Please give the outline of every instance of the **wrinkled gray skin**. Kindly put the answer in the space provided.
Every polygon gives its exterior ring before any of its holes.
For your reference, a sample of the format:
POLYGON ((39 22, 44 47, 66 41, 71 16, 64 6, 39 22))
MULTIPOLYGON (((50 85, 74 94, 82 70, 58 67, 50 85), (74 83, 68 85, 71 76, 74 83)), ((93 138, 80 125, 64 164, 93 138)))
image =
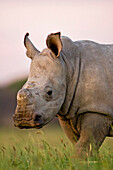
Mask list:
POLYGON ((47 48, 40 52, 36 49, 29 39, 27 33, 24 40, 24 43, 27 50, 27 56, 32 59, 29 76, 27 81, 21 90, 17 93, 17 105, 16 110, 14 116, 14 122, 15 126, 22 128, 40 128, 51 121, 56 115, 58 115, 60 123, 65 132, 69 138, 76 147, 77 152, 79 156, 85 156, 88 154, 92 154, 93 150, 97 151, 101 145, 104 140, 106 136, 113 136, 113 132, 111 128, 113 121, 113 45, 103 45, 90 41, 78 41, 74 42, 67 37, 61 37, 60 33, 50 34, 47 38, 46 42, 47 48))

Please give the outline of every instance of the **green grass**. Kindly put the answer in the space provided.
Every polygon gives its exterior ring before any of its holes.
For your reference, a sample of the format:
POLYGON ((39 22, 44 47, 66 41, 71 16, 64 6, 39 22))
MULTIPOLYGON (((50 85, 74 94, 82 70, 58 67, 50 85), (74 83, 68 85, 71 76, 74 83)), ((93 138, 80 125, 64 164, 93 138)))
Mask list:
POLYGON ((47 128, 46 127, 41 130, 20 130, 16 128, 9 129, 11 128, 0 129, 0 170, 82 170, 86 169, 91 170, 109 170, 113 169, 113 138, 107 138, 104 143, 100 150, 100 152, 99 157, 91 158, 87 158, 87 160, 81 160, 76 157, 75 150, 71 143, 70 142, 65 136, 61 129, 59 127, 47 128))

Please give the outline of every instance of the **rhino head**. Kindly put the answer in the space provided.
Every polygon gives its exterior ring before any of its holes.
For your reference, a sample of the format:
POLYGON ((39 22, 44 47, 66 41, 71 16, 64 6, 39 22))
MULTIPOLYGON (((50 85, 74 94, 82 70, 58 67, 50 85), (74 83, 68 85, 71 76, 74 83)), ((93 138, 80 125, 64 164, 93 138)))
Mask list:
POLYGON ((60 32, 57 33, 48 35, 46 42, 47 48, 46 48, 41 52, 38 51, 32 43, 28 37, 29 36, 28 32, 25 36, 24 40, 24 44, 27 50, 26 54, 31 60, 30 72, 27 81, 22 88, 18 91, 17 96, 17 105, 15 113, 13 117, 14 119, 14 124, 16 127, 23 128, 40 128, 50 122, 57 114, 60 110, 65 98, 66 86, 66 72, 65 67, 60 56, 60 53, 62 49, 62 44, 60 36, 60 32))

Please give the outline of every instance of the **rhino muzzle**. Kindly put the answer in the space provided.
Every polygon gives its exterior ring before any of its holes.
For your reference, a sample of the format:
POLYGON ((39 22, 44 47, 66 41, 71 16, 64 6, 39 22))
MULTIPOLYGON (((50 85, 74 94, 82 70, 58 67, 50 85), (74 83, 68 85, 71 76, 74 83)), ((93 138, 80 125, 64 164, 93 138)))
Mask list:
POLYGON ((14 124, 16 127, 23 128, 41 128, 43 126, 43 122, 42 117, 41 115, 35 113, 35 103, 34 98, 32 94, 29 89, 22 89, 18 92, 17 97, 17 106, 15 112, 15 114, 13 116, 14 124))

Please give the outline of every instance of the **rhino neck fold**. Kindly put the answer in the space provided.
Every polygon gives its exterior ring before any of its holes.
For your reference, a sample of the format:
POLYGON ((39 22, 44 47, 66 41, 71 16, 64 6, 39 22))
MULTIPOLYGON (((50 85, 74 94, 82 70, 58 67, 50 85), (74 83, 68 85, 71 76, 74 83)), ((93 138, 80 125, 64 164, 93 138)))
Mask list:
MULTIPOLYGON (((73 105, 74 105, 73 101, 75 97, 77 88, 79 81, 81 66, 81 59, 80 55, 77 54, 76 56, 71 56, 74 57, 75 57, 73 61, 74 61, 73 65, 69 60, 71 60, 62 52, 61 54, 65 64, 67 68, 67 77, 66 81, 68 82, 66 82, 67 86, 66 93, 65 97, 66 96, 63 104, 61 109, 59 113, 59 115, 63 116, 64 114, 67 118, 71 119, 70 118, 74 117, 73 112, 71 115, 70 110, 70 108, 71 110, 73 105)), ((77 107, 74 111, 74 113, 77 112, 78 108, 77 107)))

